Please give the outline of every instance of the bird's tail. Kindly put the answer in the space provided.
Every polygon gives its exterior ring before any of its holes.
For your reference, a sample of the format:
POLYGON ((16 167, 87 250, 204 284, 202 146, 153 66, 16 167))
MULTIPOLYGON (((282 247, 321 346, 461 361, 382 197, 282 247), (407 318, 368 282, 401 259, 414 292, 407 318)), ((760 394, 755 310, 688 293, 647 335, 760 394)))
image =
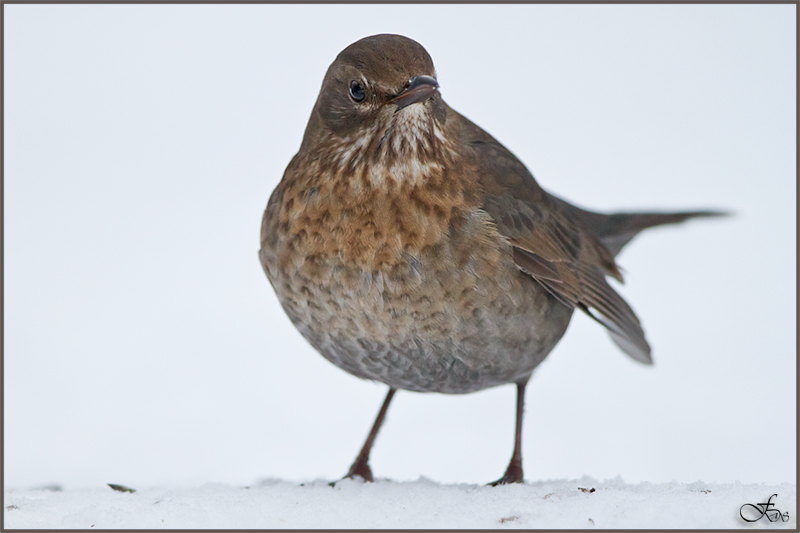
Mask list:
POLYGON ((731 213, 721 211, 709 210, 661 213, 656 212, 600 214, 579 208, 551 195, 552 199, 563 209, 584 223, 614 256, 618 255, 622 248, 644 229, 667 224, 679 223, 692 218, 726 216, 731 213))

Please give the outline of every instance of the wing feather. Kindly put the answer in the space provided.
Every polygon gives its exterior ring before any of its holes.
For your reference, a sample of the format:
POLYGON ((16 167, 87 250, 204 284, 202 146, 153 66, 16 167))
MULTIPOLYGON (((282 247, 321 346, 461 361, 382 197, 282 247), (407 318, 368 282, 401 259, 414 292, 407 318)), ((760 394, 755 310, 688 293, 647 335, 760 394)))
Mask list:
POLYGON ((651 352, 640 323, 630 306, 607 282, 606 276, 611 276, 622 282, 623 278, 612 253, 585 225, 585 221, 576 215, 559 200, 555 200, 542 189, 525 167, 513 154, 482 130, 461 116, 463 132, 475 152, 484 204, 483 209, 493 218, 499 232, 507 238, 512 246, 514 262, 520 270, 533 278, 556 299, 565 305, 582 310, 606 328, 613 341, 627 354, 639 362, 651 364, 651 352))

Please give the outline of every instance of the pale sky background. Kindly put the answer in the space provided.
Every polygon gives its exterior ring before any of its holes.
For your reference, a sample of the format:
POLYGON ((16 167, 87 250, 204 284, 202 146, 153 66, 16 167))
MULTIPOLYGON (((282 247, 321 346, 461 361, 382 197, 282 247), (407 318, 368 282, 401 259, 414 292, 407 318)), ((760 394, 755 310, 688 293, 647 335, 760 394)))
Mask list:
MULTIPOLYGON (((796 34, 794 5, 5 5, 4 391, 5 484, 16 488, 56 483, 66 486, 186 484, 213 482, 249 484, 265 476, 292 481, 343 476, 364 441, 387 387, 357 379, 327 362, 307 344, 285 316, 257 260, 262 209, 297 149, 326 68, 342 48, 366 35, 391 32, 417 39, 432 55, 447 102, 499 139, 525 163, 545 188, 583 206, 599 210, 721 208, 736 211, 736 217, 660 229, 640 235, 618 258, 628 277, 620 291, 638 313, 653 348, 654 367, 640 366, 621 353, 597 324, 577 313, 564 339, 530 380, 524 430, 524 464, 527 481, 588 476, 629 481, 796 482, 796 34)), ((515 387, 505 386, 461 397, 399 392, 373 451, 372 468, 377 477, 477 483, 488 482, 503 474, 513 446, 515 387)))

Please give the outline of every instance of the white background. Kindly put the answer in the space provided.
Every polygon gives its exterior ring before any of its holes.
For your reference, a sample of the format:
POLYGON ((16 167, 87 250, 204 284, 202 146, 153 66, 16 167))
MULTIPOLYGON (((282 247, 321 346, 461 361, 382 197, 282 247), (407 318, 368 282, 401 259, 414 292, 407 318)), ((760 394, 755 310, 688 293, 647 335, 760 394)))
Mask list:
MULTIPOLYGON (((716 208, 735 210, 736 217, 650 231, 633 242, 618 259, 628 275, 621 292, 639 314, 653 348, 655 367, 644 367, 625 357, 592 320, 577 314, 565 338, 536 373, 529 386, 523 447, 527 480, 621 476, 626 481, 795 482, 796 374, 796 73, 794 5, 281 6, 277 5, 6 5, 5 10, 4 384, 5 480, 6 486, 191 483, 250 483, 259 478, 334 479, 344 474, 366 435, 387 387, 355 379, 318 356, 287 320, 257 260, 261 212, 299 143, 326 68, 340 50, 360 37, 383 32, 402 33, 423 43, 434 59, 445 100, 512 149, 548 190, 596 210, 716 208)), ((440 482, 487 482, 502 475, 513 445, 514 387, 508 385, 463 397, 399 392, 374 450, 372 464, 376 476, 408 481, 422 475, 440 482)))

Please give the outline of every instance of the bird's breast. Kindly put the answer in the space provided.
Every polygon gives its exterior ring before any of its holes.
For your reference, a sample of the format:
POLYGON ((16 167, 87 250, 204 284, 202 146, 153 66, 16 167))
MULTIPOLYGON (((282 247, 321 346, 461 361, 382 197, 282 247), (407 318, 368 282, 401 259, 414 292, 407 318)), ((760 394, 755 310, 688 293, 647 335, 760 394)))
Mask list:
MULTIPOLYGON (((390 188, 375 188, 361 175, 350 176, 350 180, 312 179, 304 172, 305 179, 284 179, 267 208, 262 229, 261 262, 288 316, 308 341, 329 360, 358 376, 376 379, 401 388, 447 392, 466 392, 514 380, 530 372, 563 332, 538 331, 536 325, 552 311, 552 303, 544 291, 515 267, 509 242, 497 231, 494 221, 474 200, 474 193, 458 179, 447 179, 445 175, 425 176, 423 188, 397 182, 390 188), (423 375, 427 376, 424 384, 414 382, 423 375)), ((567 316, 559 318, 566 329, 567 316)))
POLYGON ((379 163, 327 172, 312 168, 285 189, 277 214, 275 231, 279 233, 285 247, 283 261, 335 263, 356 267, 369 271, 383 270, 407 262, 406 258, 430 249, 446 238, 453 222, 473 210, 462 182, 438 167, 411 159, 403 163, 386 166, 379 163))

